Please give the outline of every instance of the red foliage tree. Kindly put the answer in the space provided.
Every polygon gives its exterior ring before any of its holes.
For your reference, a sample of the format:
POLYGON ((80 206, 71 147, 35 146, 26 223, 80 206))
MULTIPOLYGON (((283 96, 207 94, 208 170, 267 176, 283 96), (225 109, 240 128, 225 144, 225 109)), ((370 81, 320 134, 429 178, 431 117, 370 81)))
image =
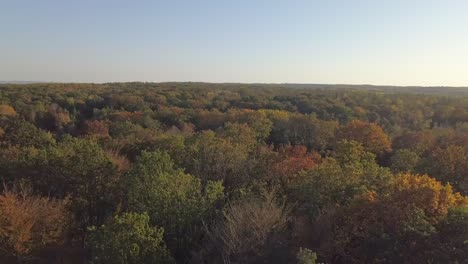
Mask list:
POLYGON ((272 171, 273 177, 278 179, 282 182, 287 184, 293 182, 297 176, 300 171, 306 171, 316 166, 316 164, 320 162, 321 156, 316 152, 310 153, 305 146, 286 146, 279 149, 279 161, 273 166, 272 171))

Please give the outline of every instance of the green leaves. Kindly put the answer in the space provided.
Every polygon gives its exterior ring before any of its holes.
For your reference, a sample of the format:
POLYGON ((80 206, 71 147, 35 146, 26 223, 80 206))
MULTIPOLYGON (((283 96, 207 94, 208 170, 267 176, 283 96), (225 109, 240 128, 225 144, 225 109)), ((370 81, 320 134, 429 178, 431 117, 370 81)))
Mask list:
POLYGON ((317 254, 311 250, 307 248, 300 248, 296 255, 298 262, 296 263, 301 264, 316 264, 317 256, 317 254))
POLYGON ((390 159, 391 167, 392 171, 397 172, 414 172, 414 171, 420 160, 420 157, 414 152, 408 149, 400 149, 396 151, 395 152, 390 159))
POLYGON ((5 141, 12 145, 16 145, 24 147, 31 147, 42 148, 50 146, 55 144, 55 140, 52 134, 37 128, 31 123, 24 120, 20 118, 12 118, 8 123, 5 130, 5 141))
POLYGON ((165 228, 170 246, 177 248, 182 247, 192 239, 187 233, 197 225, 200 225, 202 220, 212 211, 217 201, 223 199, 223 188, 221 182, 208 182, 205 188, 203 188, 200 180, 188 174, 186 174, 180 169, 176 169, 168 154, 160 152, 143 152, 142 154, 125 176, 124 185, 128 193, 128 209, 132 211, 141 212, 147 212, 150 217, 151 223, 165 228))
POLYGON ((109 224, 98 227, 95 226, 88 228, 88 237, 87 244, 91 251, 91 262, 94 264, 105 264, 109 263, 116 264, 133 264, 174 263, 163 241, 163 235, 164 231, 162 228, 154 227, 149 224, 149 216, 145 213, 141 214, 133 213, 126 213, 120 216, 115 216, 109 224))
POLYGON ((322 210, 328 207, 332 207, 338 205, 347 205, 357 195, 370 191, 382 191, 388 188, 392 181, 392 176, 388 169, 379 166, 374 160, 375 155, 366 151, 358 142, 344 140, 338 143, 334 154, 334 158, 327 158, 322 163, 308 171, 304 176, 304 182, 298 183, 293 192, 300 203, 300 208, 306 211, 309 216, 313 218, 322 210))

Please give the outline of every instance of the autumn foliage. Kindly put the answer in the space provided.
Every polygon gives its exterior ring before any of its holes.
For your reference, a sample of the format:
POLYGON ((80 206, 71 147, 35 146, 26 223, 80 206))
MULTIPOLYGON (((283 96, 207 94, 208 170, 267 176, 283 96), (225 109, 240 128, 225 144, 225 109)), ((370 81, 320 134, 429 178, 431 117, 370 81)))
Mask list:
POLYGON ((369 151, 377 155, 380 155, 391 150, 391 142, 388 136, 379 125, 358 120, 353 120, 346 125, 341 128, 338 134, 339 139, 353 140, 359 142, 369 151))
POLYGON ((324 215, 331 223, 331 233, 321 244, 323 252, 329 252, 331 259, 333 254, 338 253, 343 260, 370 263, 386 261, 391 262, 398 262, 405 259, 414 261, 418 261, 428 257, 422 247, 429 247, 427 239, 436 234, 437 226, 448 214, 450 208, 468 206, 468 198, 462 196, 458 193, 454 193, 450 185, 445 185, 425 175, 415 175, 407 173, 396 176, 393 186, 385 195, 374 192, 368 192, 356 197, 352 204, 348 207, 340 209, 332 215, 324 215), (391 245, 388 252, 377 252, 372 249, 378 244, 387 244, 391 245))
POLYGON ((116 263, 120 264, 179 263, 204 264, 209 263, 251 264, 264 263, 465 263, 468 249, 468 92, 457 90, 382 88, 311 85, 271 84, 147 83, 78 84, 44 83, 25 85, 0 84, 0 184, 0 234, 0 263, 116 263))
POLYGON ((66 229, 68 224, 68 215, 67 208, 68 200, 61 200, 39 197, 32 194, 32 190, 24 185, 19 185, 10 190, 6 186, 0 197, 0 229, 1 247, 4 251, 17 256, 28 254, 33 251, 39 251, 49 247, 59 246, 65 242, 66 229))
POLYGON ((13 116, 17 114, 13 107, 12 107, 8 105, 0 104, 0 116, 13 116))
POLYGON ((285 183, 292 183, 301 171, 306 171, 316 166, 316 164, 320 162, 321 157, 317 152, 310 153, 305 146, 284 146, 279 151, 279 156, 278 161, 273 167, 271 171, 273 175, 281 181, 285 183))

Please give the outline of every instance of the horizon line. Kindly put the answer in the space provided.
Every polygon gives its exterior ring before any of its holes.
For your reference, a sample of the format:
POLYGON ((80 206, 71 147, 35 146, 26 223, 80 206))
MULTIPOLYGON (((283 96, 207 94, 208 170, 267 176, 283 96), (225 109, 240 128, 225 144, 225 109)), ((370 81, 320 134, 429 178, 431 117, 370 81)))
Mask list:
POLYGON ((358 86, 381 87, 396 87, 409 88, 413 87, 426 88, 468 88, 468 86, 433 85, 402 85, 380 84, 375 84, 363 83, 359 84, 343 83, 322 83, 280 82, 220 82, 198 81, 138 81, 107 81, 103 82, 71 81, 0 81, 0 85, 5 84, 25 85, 30 84, 105 84, 128 83, 135 83, 156 84, 179 83, 189 83, 212 84, 217 84, 224 85, 228 84, 251 85, 312 85, 335 86, 358 86))

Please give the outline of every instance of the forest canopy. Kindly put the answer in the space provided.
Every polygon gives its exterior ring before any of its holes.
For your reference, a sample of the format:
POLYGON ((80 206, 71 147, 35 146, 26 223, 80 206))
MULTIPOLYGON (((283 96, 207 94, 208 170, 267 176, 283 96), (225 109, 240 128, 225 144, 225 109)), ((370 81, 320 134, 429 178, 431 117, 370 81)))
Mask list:
POLYGON ((39 83, 20 85, 0 83, 0 262, 23 263, 343 263, 466 263, 468 254, 468 92, 454 90, 390 87, 358 87, 290 85, 183 83, 123 83, 91 84, 39 83))

